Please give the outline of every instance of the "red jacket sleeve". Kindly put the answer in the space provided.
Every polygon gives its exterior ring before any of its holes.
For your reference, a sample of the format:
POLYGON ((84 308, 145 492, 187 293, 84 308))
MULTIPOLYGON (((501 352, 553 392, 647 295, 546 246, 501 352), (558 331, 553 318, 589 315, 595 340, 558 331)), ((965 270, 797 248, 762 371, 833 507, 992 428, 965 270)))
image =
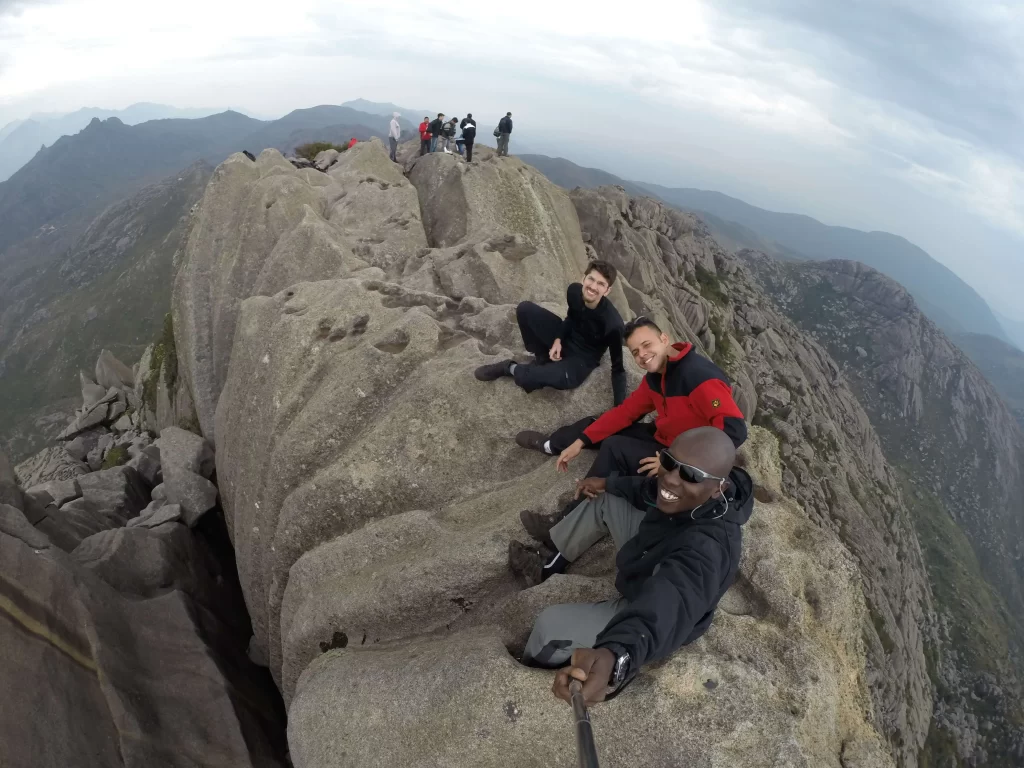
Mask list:
POLYGON ((738 448, 747 438, 747 430, 743 414, 733 399, 731 386, 719 379, 708 379, 693 390, 690 395, 690 403, 709 424, 726 432, 738 448))
POLYGON ((656 409, 652 395, 645 378, 641 382, 640 386, 619 405, 607 411, 584 431, 582 439, 585 445, 591 445, 604 439, 626 428, 648 413, 656 409))

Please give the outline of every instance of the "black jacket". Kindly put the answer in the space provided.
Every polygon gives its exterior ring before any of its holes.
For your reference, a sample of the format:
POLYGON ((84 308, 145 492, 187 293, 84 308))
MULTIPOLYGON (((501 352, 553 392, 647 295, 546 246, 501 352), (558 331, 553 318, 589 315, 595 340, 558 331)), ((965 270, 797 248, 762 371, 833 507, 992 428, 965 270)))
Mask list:
POLYGON ((443 129, 446 122, 441 119, 437 118, 430 122, 430 128, 431 134, 435 137, 442 135, 443 129))
POLYGON ((475 140, 476 130, 476 124, 474 119, 470 118, 465 118, 460 122, 460 127, 462 130, 462 136, 467 142, 471 142, 475 140))
POLYGON ((583 300, 582 283, 573 283, 568 287, 566 295, 568 310, 559 335, 563 345, 563 354, 581 358, 593 367, 597 367, 606 348, 610 356, 613 393, 615 406, 622 403, 626 396, 627 381, 623 363, 623 342, 624 324, 617 308, 604 296, 595 309, 588 308, 583 300))
POLYGON ((499 132, 504 133, 511 133, 513 128, 512 119, 507 116, 500 119, 498 126, 499 132))
POLYGON ((741 556, 742 526, 749 519, 753 506, 752 479, 743 469, 733 468, 729 476, 731 487, 727 489, 728 509, 721 518, 713 519, 722 509, 714 500, 694 511, 696 520, 688 513, 666 515, 656 508, 657 479, 629 476, 615 476, 607 478, 607 492, 625 498, 636 508, 648 510, 636 536, 624 545, 616 557, 616 587, 629 604, 613 617, 598 637, 594 647, 607 648, 618 654, 627 651, 631 658, 627 679, 632 679, 642 665, 663 659, 701 636, 709 628, 717 604, 735 578, 741 556))

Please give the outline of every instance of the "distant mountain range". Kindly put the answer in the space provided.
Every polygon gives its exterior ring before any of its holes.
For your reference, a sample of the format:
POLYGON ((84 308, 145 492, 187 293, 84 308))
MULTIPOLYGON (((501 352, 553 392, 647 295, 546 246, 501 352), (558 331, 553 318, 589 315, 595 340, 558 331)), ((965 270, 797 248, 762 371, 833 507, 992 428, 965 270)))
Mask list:
MULTIPOLYGON (((258 153, 269 146, 290 153, 298 144, 319 140, 339 142, 386 135, 391 118, 336 105, 297 110, 275 121, 262 121, 231 111, 196 119, 160 119, 129 126, 118 117, 95 118, 74 135, 60 137, 0 184, 0 392, 0 438, 17 458, 38 449, 51 434, 49 417, 60 403, 77 391, 75 371, 107 347, 132 362, 168 310, 173 261, 191 205, 200 198, 212 168, 232 153, 245 149, 258 153), (123 323, 124 314, 134 318, 132 324, 123 323)), ((411 134, 414 126, 402 119, 403 129, 411 134)))
POLYGON ((1009 344, 1013 341, 987 304, 975 290, 923 250, 901 237, 884 232, 866 232, 844 227, 826 225, 808 216, 767 211, 717 192, 685 188, 670 188, 648 183, 624 180, 602 170, 581 167, 567 160, 540 155, 519 155, 523 160, 535 166, 556 183, 566 187, 595 187, 608 184, 622 185, 630 194, 652 196, 678 208, 700 213, 716 237, 724 246, 733 250, 751 248, 779 258, 796 261, 842 259, 862 262, 893 278, 908 290, 925 313, 949 334, 986 334, 1009 344))
POLYGON ((134 125, 153 120, 173 118, 191 119, 204 117, 224 110, 221 109, 183 109, 165 105, 148 103, 136 103, 122 110, 112 110, 96 108, 84 108, 68 114, 36 114, 27 119, 14 121, 0 129, 0 181, 4 181, 31 159, 44 145, 49 146, 62 136, 76 134, 84 128, 94 119, 104 120, 114 116, 127 125, 134 125))

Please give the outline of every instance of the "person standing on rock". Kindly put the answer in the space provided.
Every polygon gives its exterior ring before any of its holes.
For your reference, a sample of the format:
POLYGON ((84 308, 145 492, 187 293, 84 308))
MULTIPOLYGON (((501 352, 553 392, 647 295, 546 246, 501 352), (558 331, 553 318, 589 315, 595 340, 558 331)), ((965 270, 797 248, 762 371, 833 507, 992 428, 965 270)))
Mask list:
POLYGON ((736 578, 742 547, 742 526, 749 520, 753 506, 753 482, 745 470, 735 467, 735 445, 721 430, 705 426, 680 434, 661 455, 659 477, 588 478, 579 484, 589 498, 551 532, 553 545, 546 564, 542 556, 516 559, 510 546, 510 565, 531 586, 565 570, 571 561, 602 537, 610 533, 616 548, 616 587, 621 597, 596 603, 552 605, 538 615, 524 652, 524 663, 553 669, 568 664, 556 674, 552 693, 569 702, 569 679, 581 680, 588 705, 620 692, 644 665, 663 659, 700 637, 710 626, 717 604, 736 578))
POLYGON ((430 123, 431 141, 430 150, 432 153, 437 151, 437 145, 443 134, 444 130, 445 122, 443 113, 439 113, 436 119, 430 123))
POLYGON ((431 140, 430 125, 429 117, 425 116, 420 124, 418 128, 421 142, 420 149, 420 155, 422 156, 430 151, 431 140))
POLYGON ((497 129, 498 138, 497 145, 497 152, 499 156, 508 156, 509 138, 513 128, 511 112, 507 112, 506 116, 500 120, 497 129))
POLYGON ((622 356, 623 322, 617 310, 607 297, 618 274, 613 266, 603 261, 593 261, 588 264, 582 283, 572 283, 566 291, 568 309, 565 320, 532 302, 521 302, 516 309, 517 320, 525 347, 536 358, 534 363, 519 363, 510 359, 477 368, 474 375, 479 381, 491 381, 506 376, 512 377, 517 385, 528 393, 546 387, 565 390, 579 387, 599 364, 605 350, 609 350, 612 366, 612 384, 615 403, 622 403, 626 394, 626 379, 622 356))
POLYGON ((389 128, 389 142, 390 158, 393 162, 397 162, 397 147, 401 134, 401 130, 399 122, 400 112, 394 112, 389 128))
POLYGON ((465 143, 466 162, 472 162, 472 156, 476 133, 477 125, 471 113, 467 113, 466 117, 461 121, 460 126, 462 130, 462 137, 465 143))

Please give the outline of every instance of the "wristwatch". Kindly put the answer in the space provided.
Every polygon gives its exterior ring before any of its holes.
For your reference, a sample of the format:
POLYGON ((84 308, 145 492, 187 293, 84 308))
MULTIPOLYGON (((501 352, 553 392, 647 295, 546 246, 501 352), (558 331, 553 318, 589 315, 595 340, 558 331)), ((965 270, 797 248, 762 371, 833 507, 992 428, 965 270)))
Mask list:
POLYGON ((616 659, 609 681, 609 686, 614 689, 617 689, 624 683, 629 670, 631 658, 628 652, 624 651, 616 655, 616 659))

